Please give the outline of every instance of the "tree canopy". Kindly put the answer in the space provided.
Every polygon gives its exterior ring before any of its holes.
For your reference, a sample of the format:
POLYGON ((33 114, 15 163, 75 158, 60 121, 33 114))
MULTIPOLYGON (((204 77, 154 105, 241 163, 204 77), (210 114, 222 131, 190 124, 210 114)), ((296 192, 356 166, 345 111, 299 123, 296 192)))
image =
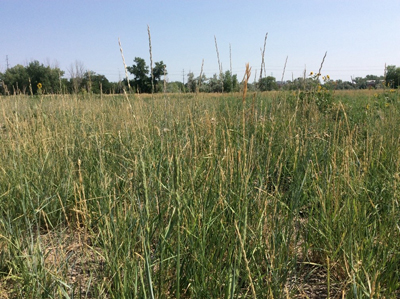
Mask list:
MULTIPOLYGON (((145 60, 139 57, 135 57, 133 66, 128 66, 127 69, 134 76, 134 80, 130 81, 130 85, 134 88, 136 92, 143 93, 152 93, 152 79, 149 68, 146 64, 145 60)), ((161 61, 155 63, 155 67, 153 69, 153 84, 156 92, 162 89, 159 84, 162 76, 167 74, 166 69, 166 65, 161 61)))
POLYGON ((385 77, 386 82, 389 86, 393 88, 397 88, 400 84, 400 67, 396 67, 395 65, 391 65, 387 67, 386 72, 386 79, 385 77))
POLYGON ((63 76, 65 72, 56 67, 45 66, 37 61, 36 60, 31 62, 25 67, 20 64, 6 70, 2 77, 5 92, 12 94, 25 93, 31 93, 36 94, 38 90, 38 84, 40 83, 42 90, 48 93, 56 93, 61 91, 60 81, 62 76, 63 76))
POLYGON ((81 86, 86 90, 95 94, 106 93, 106 94, 114 92, 113 91, 113 84, 109 82, 109 81, 104 75, 96 74, 95 72, 91 71, 86 71, 83 76, 81 86))
POLYGON ((278 85, 276 82, 276 81, 275 77, 269 76, 261 78, 260 78, 258 83, 258 87, 260 91, 269 91, 276 90, 278 89, 278 85))

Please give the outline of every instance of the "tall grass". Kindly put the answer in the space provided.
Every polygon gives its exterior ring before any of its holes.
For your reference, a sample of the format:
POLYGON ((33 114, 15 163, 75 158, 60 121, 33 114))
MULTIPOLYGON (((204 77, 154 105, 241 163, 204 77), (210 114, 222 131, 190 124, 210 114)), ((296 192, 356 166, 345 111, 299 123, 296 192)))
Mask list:
POLYGON ((1 98, 0 167, 0 297, 23 298, 299 298, 305 297, 392 298, 400 296, 400 225, 399 191, 400 175, 399 137, 400 133, 399 96, 397 92, 382 95, 337 93, 328 109, 319 108, 316 94, 276 92, 267 94, 189 95, 136 96, 131 98, 115 96, 43 96, 38 98, 19 96, 1 98))

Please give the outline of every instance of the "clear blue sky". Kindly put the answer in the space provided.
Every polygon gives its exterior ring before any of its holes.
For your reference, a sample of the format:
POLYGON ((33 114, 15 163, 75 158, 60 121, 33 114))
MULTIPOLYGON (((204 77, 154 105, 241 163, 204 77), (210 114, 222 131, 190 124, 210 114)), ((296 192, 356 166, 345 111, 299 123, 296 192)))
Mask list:
POLYGON ((27 65, 33 59, 45 64, 57 65, 68 74, 67 70, 74 61, 81 61, 87 69, 106 76, 112 82, 125 77, 117 39, 121 39, 127 65, 132 65, 134 57, 142 57, 150 64, 147 29, 149 24, 152 38, 153 61, 163 60, 167 67, 169 81, 182 80, 182 73, 192 71, 198 77, 204 58, 204 73, 209 77, 219 72, 214 40, 214 34, 217 39, 221 63, 224 71, 230 69, 229 45, 231 45, 233 73, 242 79, 245 63, 249 62, 253 72, 259 74, 264 36, 268 32, 265 56, 266 73, 280 80, 285 60, 288 55, 285 80, 302 76, 306 67, 307 73, 318 71, 324 52, 328 51, 322 73, 329 74, 332 79, 350 80, 350 76, 364 76, 368 74, 383 75, 385 63, 400 66, 400 0, 300 0, 282 1, 240 0, 220 1, 216 0, 188 1, 165 0, 149 1, 55 0, 0 0, 0 71, 6 71, 6 54, 11 68, 17 64, 27 65))

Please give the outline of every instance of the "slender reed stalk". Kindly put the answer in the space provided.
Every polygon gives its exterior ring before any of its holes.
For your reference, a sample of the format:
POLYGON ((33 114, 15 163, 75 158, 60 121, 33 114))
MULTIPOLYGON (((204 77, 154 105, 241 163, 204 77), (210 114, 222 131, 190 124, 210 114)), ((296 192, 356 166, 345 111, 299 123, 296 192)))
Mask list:
POLYGON ((167 89, 167 84, 166 71, 166 67, 164 64, 163 71, 163 93, 165 96, 167 89))
POLYGON ((148 24, 147 27, 149 42, 149 47, 150 61, 151 79, 152 90, 152 94, 154 94, 154 81, 153 64, 152 52, 151 37, 150 28, 148 24))
POLYGON ((143 224, 142 230, 143 236, 142 240, 144 249, 145 261, 146 272, 147 276, 151 299, 155 299, 154 294, 152 278, 152 273, 150 265, 151 254, 150 241, 150 205, 148 191, 148 187, 146 173, 144 160, 142 154, 140 154, 140 159, 142 171, 142 178, 144 190, 144 210, 145 208, 144 215, 142 211, 142 220, 143 224))
POLYGON ((246 66, 246 68, 244 80, 244 88, 243 92, 242 109, 242 124, 243 144, 243 151, 245 159, 246 157, 246 115, 245 117, 246 111, 245 113, 246 107, 246 103, 247 87, 248 81, 251 75, 251 68, 249 65, 249 63, 247 63, 246 66))
POLYGON ((284 77, 285 72, 288 59, 288 57, 287 55, 285 62, 283 70, 281 79, 281 83, 283 83, 284 77))
MULTIPOLYGON (((232 57, 231 44, 229 44, 230 61, 230 73, 231 77, 233 75, 232 70, 232 57)), ((231 93, 233 90, 233 80, 231 80, 231 93)))
POLYGON ((252 293, 254 299, 257 298, 255 289, 252 278, 251 273, 251 271, 249 267, 249 263, 246 252, 244 247, 244 243, 242 240, 242 238, 239 229, 237 225, 237 222, 235 222, 235 227, 237 235, 239 239, 241 249, 242 253, 244 259, 248 277, 252 293))
POLYGON ((321 76, 321 72, 325 59, 327 55, 327 51, 326 51, 323 57, 319 70, 317 75, 320 76, 321 76))
POLYGON ((267 32, 264 39, 264 44, 263 49, 261 53, 262 58, 261 65, 260 76, 259 80, 260 79, 262 78, 263 70, 265 70, 265 55, 266 43, 268 35, 268 32, 267 32))
MULTIPOLYGON (((127 82, 129 92, 131 88, 131 87, 129 82, 127 66, 125 62, 125 59, 123 53, 123 49, 121 43, 120 38, 118 38, 119 48, 120 46, 120 51, 121 55, 124 68, 126 80, 127 82)), ((124 91, 125 93, 125 90, 124 91)))
POLYGON ((220 61, 220 58, 218 48, 216 36, 214 35, 215 44, 217 57, 218 61, 219 71, 219 75, 221 87, 222 92, 222 94, 224 90, 223 89, 223 80, 222 82, 223 74, 222 65, 220 61))
POLYGON ((202 83, 202 77, 204 64, 204 60, 203 58, 202 62, 200 74, 196 89, 197 94, 198 93, 202 83))
POLYGON ((242 103, 245 104, 246 100, 247 91, 248 87, 247 87, 249 79, 250 79, 251 73, 251 66, 250 68, 249 63, 247 63, 246 66, 246 68, 243 80, 243 94, 242 103))
POLYGON ((232 57, 231 44, 229 44, 229 48, 230 58, 230 73, 232 76, 232 57))
POLYGON ((31 96, 33 96, 32 86, 30 77, 28 78, 29 80, 29 87, 31 96))

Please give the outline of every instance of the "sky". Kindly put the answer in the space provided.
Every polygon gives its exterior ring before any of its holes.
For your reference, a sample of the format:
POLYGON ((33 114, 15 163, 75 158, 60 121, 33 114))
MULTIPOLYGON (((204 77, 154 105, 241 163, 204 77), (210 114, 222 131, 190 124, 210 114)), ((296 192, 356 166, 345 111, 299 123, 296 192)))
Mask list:
POLYGON ((78 62, 86 69, 104 75, 111 81, 115 82, 123 79, 125 75, 118 42, 120 38, 127 66, 132 66, 136 57, 142 57, 150 66, 149 41, 147 26, 150 27, 153 62, 163 61, 166 65, 168 82, 187 80, 188 72, 193 72, 196 77, 200 75, 203 58, 204 62, 203 73, 208 77, 220 72, 215 43, 216 38, 223 72, 230 70, 242 80, 246 63, 252 67, 252 80, 259 79, 265 34, 268 33, 265 51, 265 65, 266 75, 272 75, 281 81, 287 57, 284 80, 301 77, 306 73, 319 71, 325 52, 327 52, 321 73, 335 79, 350 81, 352 77, 363 77, 368 74, 383 75, 385 64, 400 66, 400 0, 279 0, 274 1, 248 0, 201 0, 111 1, 97 0, 0 0, 0 73, 18 64, 25 66, 34 60, 64 70, 68 79, 70 67, 78 62))

